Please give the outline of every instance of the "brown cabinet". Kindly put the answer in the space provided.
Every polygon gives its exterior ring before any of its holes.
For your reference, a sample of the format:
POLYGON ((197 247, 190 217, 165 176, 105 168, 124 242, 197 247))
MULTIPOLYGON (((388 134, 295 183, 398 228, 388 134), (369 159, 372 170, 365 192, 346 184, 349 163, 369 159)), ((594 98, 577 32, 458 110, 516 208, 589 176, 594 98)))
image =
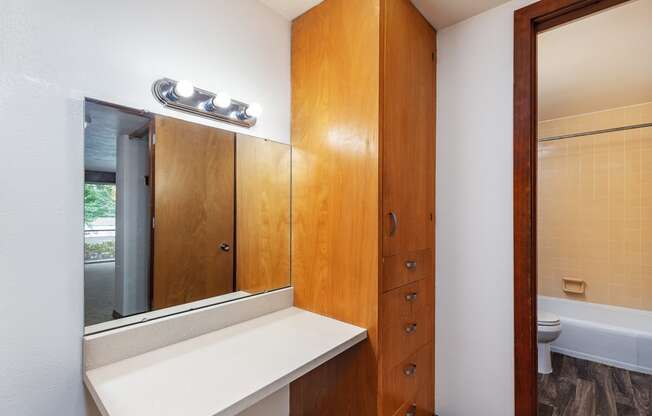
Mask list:
POLYGON ((296 306, 367 328, 368 339, 291 384, 291 415, 434 415, 434 339, 435 119, 436 33, 409 0, 358 0, 353 8, 349 0, 326 0, 292 22, 292 279, 296 306))
POLYGON ((434 247, 434 208, 435 106, 435 32, 413 6, 402 0, 386 0, 383 5, 381 17, 384 26, 382 48, 384 55, 382 71, 383 88, 381 92, 382 160, 382 209, 385 226, 383 230, 383 255, 387 256, 434 247))
POLYGON ((427 249, 414 252, 402 252, 395 255, 383 258, 382 276, 382 291, 386 292, 393 289, 415 281, 432 275, 433 253, 433 249, 427 249))
POLYGON ((382 296, 380 325, 381 331, 381 349, 384 370, 392 367, 427 343, 432 341, 434 328, 434 279, 428 278, 396 289, 382 296))

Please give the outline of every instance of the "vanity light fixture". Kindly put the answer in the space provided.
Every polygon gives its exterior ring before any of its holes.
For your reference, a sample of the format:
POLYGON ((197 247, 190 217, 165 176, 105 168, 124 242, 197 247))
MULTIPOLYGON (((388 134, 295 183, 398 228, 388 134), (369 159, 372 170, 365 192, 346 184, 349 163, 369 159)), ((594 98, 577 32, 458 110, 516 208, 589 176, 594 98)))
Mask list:
POLYGON ((263 110, 261 105, 258 103, 253 103, 248 107, 247 107, 245 111, 248 116, 252 117, 257 118, 261 115, 263 110))
POLYGON ((228 108, 231 104, 231 98, 229 94, 223 92, 219 92, 213 99, 212 101, 213 105, 219 108, 228 108))
POLYGON ((190 81, 184 80, 180 80, 175 86, 173 90, 175 95, 179 97, 187 98, 191 97, 194 93, 194 87, 190 81))
POLYGON ((257 103, 249 104, 232 99, 230 95, 224 92, 214 93, 195 87, 188 81, 177 81, 167 78, 163 78, 153 82, 152 91, 155 98, 165 106, 170 108, 250 128, 255 125, 262 112, 262 106, 257 103))

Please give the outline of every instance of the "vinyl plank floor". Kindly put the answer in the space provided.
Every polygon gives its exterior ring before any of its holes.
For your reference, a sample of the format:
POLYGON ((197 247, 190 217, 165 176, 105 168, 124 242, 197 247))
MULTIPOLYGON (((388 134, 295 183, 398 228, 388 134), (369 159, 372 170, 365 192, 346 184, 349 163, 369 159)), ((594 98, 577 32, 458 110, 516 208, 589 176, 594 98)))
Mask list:
POLYGON ((553 367, 553 373, 548 375, 538 375, 538 416, 652 416, 652 375, 638 373, 616 368, 593 362, 553 353, 552 361, 553 367))

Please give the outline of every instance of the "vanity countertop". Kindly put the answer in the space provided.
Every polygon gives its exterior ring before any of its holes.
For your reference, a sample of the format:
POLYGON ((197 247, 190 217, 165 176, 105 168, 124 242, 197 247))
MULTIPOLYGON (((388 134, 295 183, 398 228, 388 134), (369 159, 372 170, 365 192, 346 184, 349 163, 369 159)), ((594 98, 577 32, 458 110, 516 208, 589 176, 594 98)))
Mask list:
POLYGON ((364 329, 294 307, 282 310, 101 367, 85 372, 85 382, 104 416, 179 416, 226 416, 235 415, 366 338, 368 333, 364 329))

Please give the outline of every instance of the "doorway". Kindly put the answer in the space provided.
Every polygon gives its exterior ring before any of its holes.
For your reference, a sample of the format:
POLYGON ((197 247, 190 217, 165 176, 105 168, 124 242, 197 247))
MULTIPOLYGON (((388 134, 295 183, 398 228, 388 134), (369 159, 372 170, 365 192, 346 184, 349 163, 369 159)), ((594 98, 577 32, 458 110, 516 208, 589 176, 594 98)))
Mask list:
POLYGON ((645 304, 652 299, 642 296, 652 279, 644 255, 652 238, 645 230, 647 218, 652 218, 645 172, 652 171, 652 158, 646 166, 647 143, 652 143, 652 119, 645 120, 652 97, 651 71, 635 65, 651 53, 632 50, 650 45, 650 36, 636 32, 638 26, 647 29, 652 13, 648 0, 561 1, 543 0, 515 12, 514 89, 514 248, 515 409, 517 415, 580 414, 647 414, 650 404, 635 396, 637 382, 650 386, 644 362, 629 358, 616 348, 597 350, 596 346, 629 345, 639 348, 635 337, 627 338, 627 333, 640 333, 635 317, 648 313, 645 304), (619 338, 611 338, 614 321, 624 323, 616 330, 619 338), (628 392, 618 390, 625 379, 628 392), (592 379, 592 374, 600 372, 601 380, 592 379), (616 70, 628 69, 615 78, 616 70), (630 50, 630 57, 619 56, 630 50), (634 32, 633 41, 625 39, 634 32))

